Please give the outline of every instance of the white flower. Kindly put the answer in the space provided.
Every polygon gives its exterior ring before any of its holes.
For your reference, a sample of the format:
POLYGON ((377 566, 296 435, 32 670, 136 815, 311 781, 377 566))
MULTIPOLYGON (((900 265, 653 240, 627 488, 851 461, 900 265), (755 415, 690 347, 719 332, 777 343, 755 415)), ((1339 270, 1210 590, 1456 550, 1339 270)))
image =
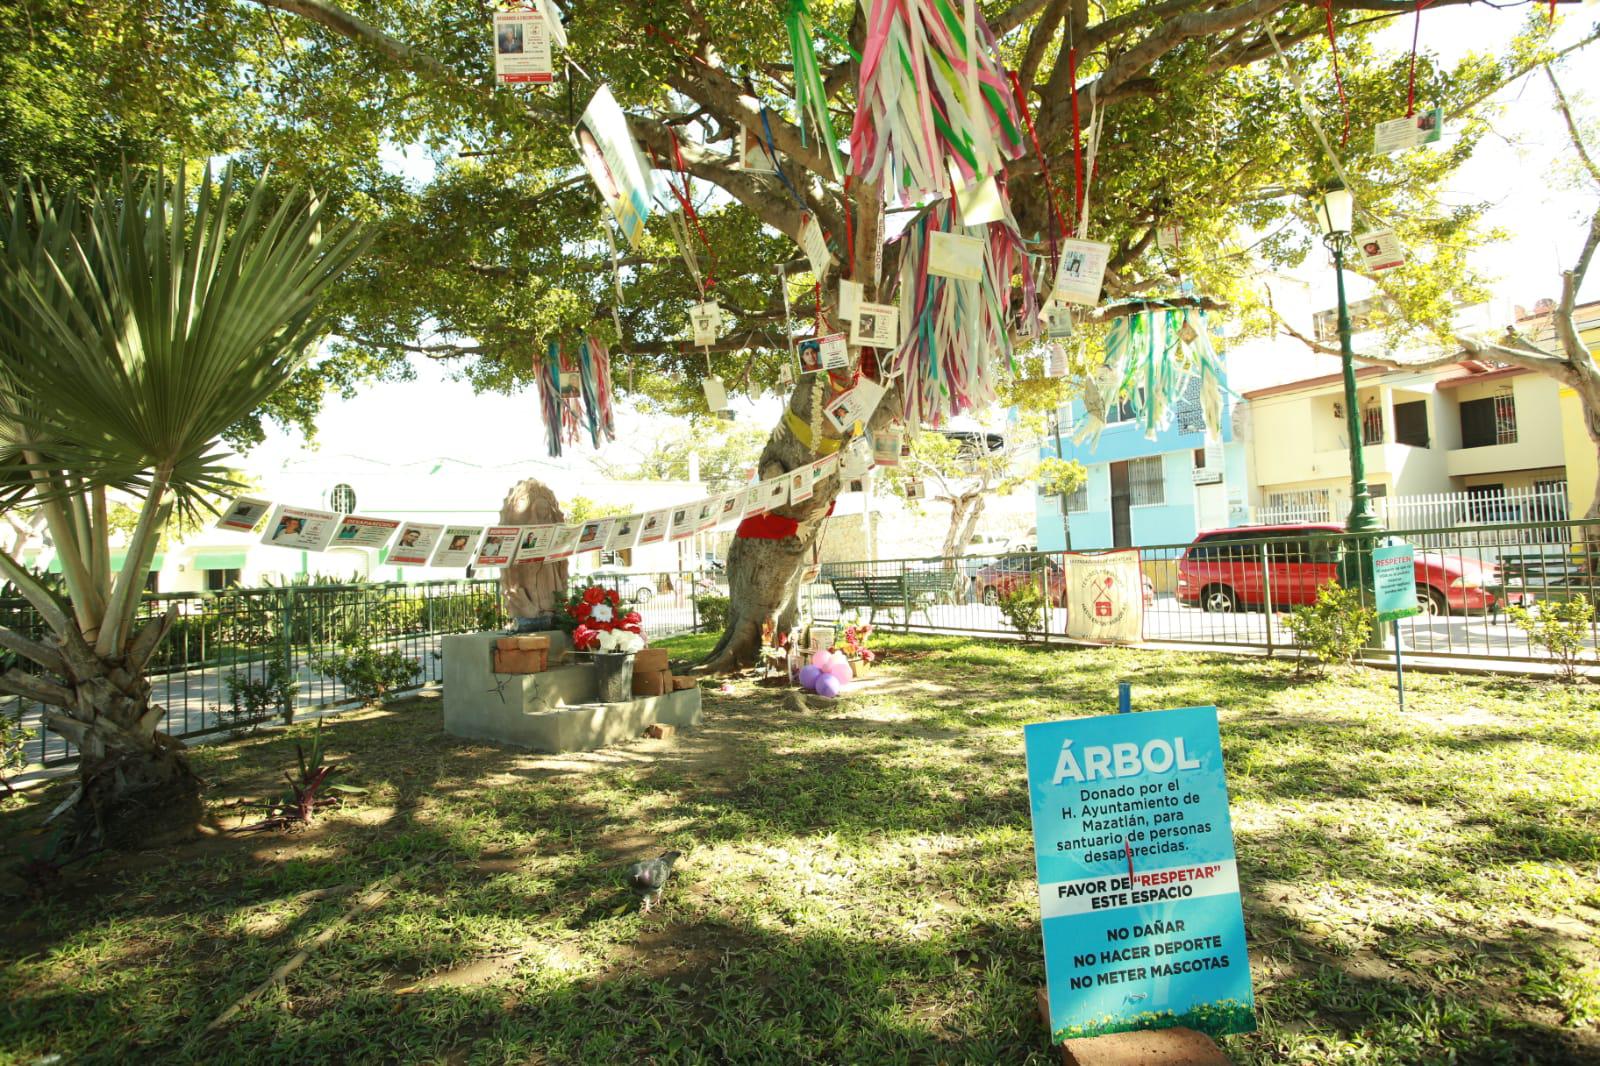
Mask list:
POLYGON ((645 647, 645 642, 642 636, 625 630, 616 630, 612 635, 616 637, 618 649, 625 652, 635 652, 645 647))
POLYGON ((600 623, 609 623, 615 620, 614 608, 608 603, 603 602, 592 605, 590 615, 592 621, 600 623))

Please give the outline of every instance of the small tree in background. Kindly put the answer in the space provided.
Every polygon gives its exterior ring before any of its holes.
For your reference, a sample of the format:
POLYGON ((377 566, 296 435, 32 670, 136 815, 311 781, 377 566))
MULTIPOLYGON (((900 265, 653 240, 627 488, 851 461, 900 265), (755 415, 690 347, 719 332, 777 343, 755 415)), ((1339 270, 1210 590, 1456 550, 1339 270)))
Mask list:
POLYGON ((1595 615, 1594 605, 1580 595, 1564 601, 1554 600, 1539 603, 1534 613, 1520 605, 1508 605, 1507 612, 1512 622, 1525 633, 1530 641, 1545 649, 1559 665, 1565 680, 1573 682, 1579 679, 1579 666, 1587 652, 1585 641, 1592 629, 1595 615))
POLYGON ((1319 588, 1315 604, 1297 607, 1284 621, 1300 652, 1296 667, 1299 673, 1308 674, 1308 655, 1317 661, 1316 673, 1320 674, 1329 664, 1349 664, 1365 646, 1376 622, 1376 611, 1363 603, 1360 589, 1346 589, 1330 583, 1319 588))
POLYGON ((41 508, 62 569, 65 599, 8 555, 0 553, 0 571, 35 608, 51 635, 43 641, 0 627, 0 644, 28 662, 0 675, 0 690, 45 704, 44 726, 79 747, 76 841, 147 838, 157 817, 191 818, 197 811, 198 784, 178 742, 157 730, 165 711, 152 701, 145 668, 176 618, 176 610, 135 628, 144 578, 163 528, 175 513, 192 515, 230 487, 219 436, 256 410, 309 359, 329 325, 317 312, 319 299, 365 247, 360 228, 333 221, 326 207, 298 195, 282 198, 266 176, 244 186, 231 169, 217 182, 207 173, 197 190, 166 174, 123 173, 120 183, 58 198, 27 181, 0 197, 0 506, 41 508), (111 565, 111 492, 141 501, 120 571, 111 565))

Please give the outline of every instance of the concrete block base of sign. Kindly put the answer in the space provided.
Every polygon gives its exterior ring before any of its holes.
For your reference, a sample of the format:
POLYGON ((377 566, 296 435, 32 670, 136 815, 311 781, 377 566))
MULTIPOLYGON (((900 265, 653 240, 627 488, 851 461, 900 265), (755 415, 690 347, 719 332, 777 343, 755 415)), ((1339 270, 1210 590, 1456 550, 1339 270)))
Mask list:
MULTIPOLYGON (((554 666, 542 672, 526 674, 497 674, 492 671, 494 644, 500 633, 450 635, 443 638, 444 681, 442 702, 445 731, 451 735, 549 752, 591 750, 637 737, 656 724, 677 728, 697 727, 701 721, 701 693, 698 687, 610 704, 598 702, 598 685, 593 664, 585 662, 554 666)), ((558 656, 554 638, 551 650, 552 661, 558 656)))
MULTIPOLYGON (((1208 1035, 1187 1028, 1176 1027, 1164 1029, 1121 1033, 1089 1038, 1067 1040, 1060 1047, 1065 1066, 1232 1066, 1231 1061, 1208 1035)), ((1039 1012, 1048 1030, 1049 1012, 1046 989, 1037 990, 1039 1012)))

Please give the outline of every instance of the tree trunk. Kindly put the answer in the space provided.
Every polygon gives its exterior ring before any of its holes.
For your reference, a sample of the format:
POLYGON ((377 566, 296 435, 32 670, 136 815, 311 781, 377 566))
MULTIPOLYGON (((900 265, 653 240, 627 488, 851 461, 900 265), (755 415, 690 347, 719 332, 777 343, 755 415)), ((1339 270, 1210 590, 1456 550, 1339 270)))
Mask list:
POLYGON ((947 561, 961 554, 960 548, 967 542, 962 536, 962 531, 966 524, 966 517, 977 496, 971 492, 951 497, 950 501, 952 510, 941 553, 947 561))
MULTIPOLYGON (((774 622, 779 632, 789 632, 798 617, 799 578, 821 536, 824 522, 839 492, 841 477, 837 475, 818 484, 811 499, 776 510, 775 515, 796 520, 794 534, 773 540, 736 536, 729 548, 727 566, 730 602, 725 632, 700 669, 707 672, 728 672, 757 662, 764 624, 774 622)), ((806 465, 827 453, 814 450, 797 436, 788 417, 781 419, 769 438, 758 465, 759 478, 769 479, 806 465)), ((801 379, 787 407, 808 430, 816 429, 810 417, 819 375, 801 379)))
POLYGON ((199 784, 185 757, 183 743, 156 730, 165 712, 150 700, 151 688, 143 669, 176 615, 171 613, 150 623, 128 645, 124 658, 100 658, 77 631, 50 647, 0 629, 4 645, 44 668, 43 674, 14 667, 0 678, 0 689, 44 703, 44 725, 79 748, 78 784, 67 841, 57 854, 74 854, 95 846, 126 847, 145 844, 192 828, 200 817, 199 784))

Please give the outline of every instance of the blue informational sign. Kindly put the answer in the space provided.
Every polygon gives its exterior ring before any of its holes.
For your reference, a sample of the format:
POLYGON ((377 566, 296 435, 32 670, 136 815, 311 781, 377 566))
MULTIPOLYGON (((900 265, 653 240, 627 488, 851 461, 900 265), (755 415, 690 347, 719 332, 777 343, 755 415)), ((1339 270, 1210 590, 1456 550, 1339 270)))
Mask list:
POLYGON ((1253 1000, 1216 708, 1202 707, 1039 723, 1024 728, 1040 898, 1053 1041, 1179 1024, 1217 1036, 1255 1030, 1253 1000))
POLYGON ((1379 622, 1388 622, 1421 613, 1416 594, 1414 549, 1409 543, 1374 548, 1372 552, 1375 602, 1379 622))

